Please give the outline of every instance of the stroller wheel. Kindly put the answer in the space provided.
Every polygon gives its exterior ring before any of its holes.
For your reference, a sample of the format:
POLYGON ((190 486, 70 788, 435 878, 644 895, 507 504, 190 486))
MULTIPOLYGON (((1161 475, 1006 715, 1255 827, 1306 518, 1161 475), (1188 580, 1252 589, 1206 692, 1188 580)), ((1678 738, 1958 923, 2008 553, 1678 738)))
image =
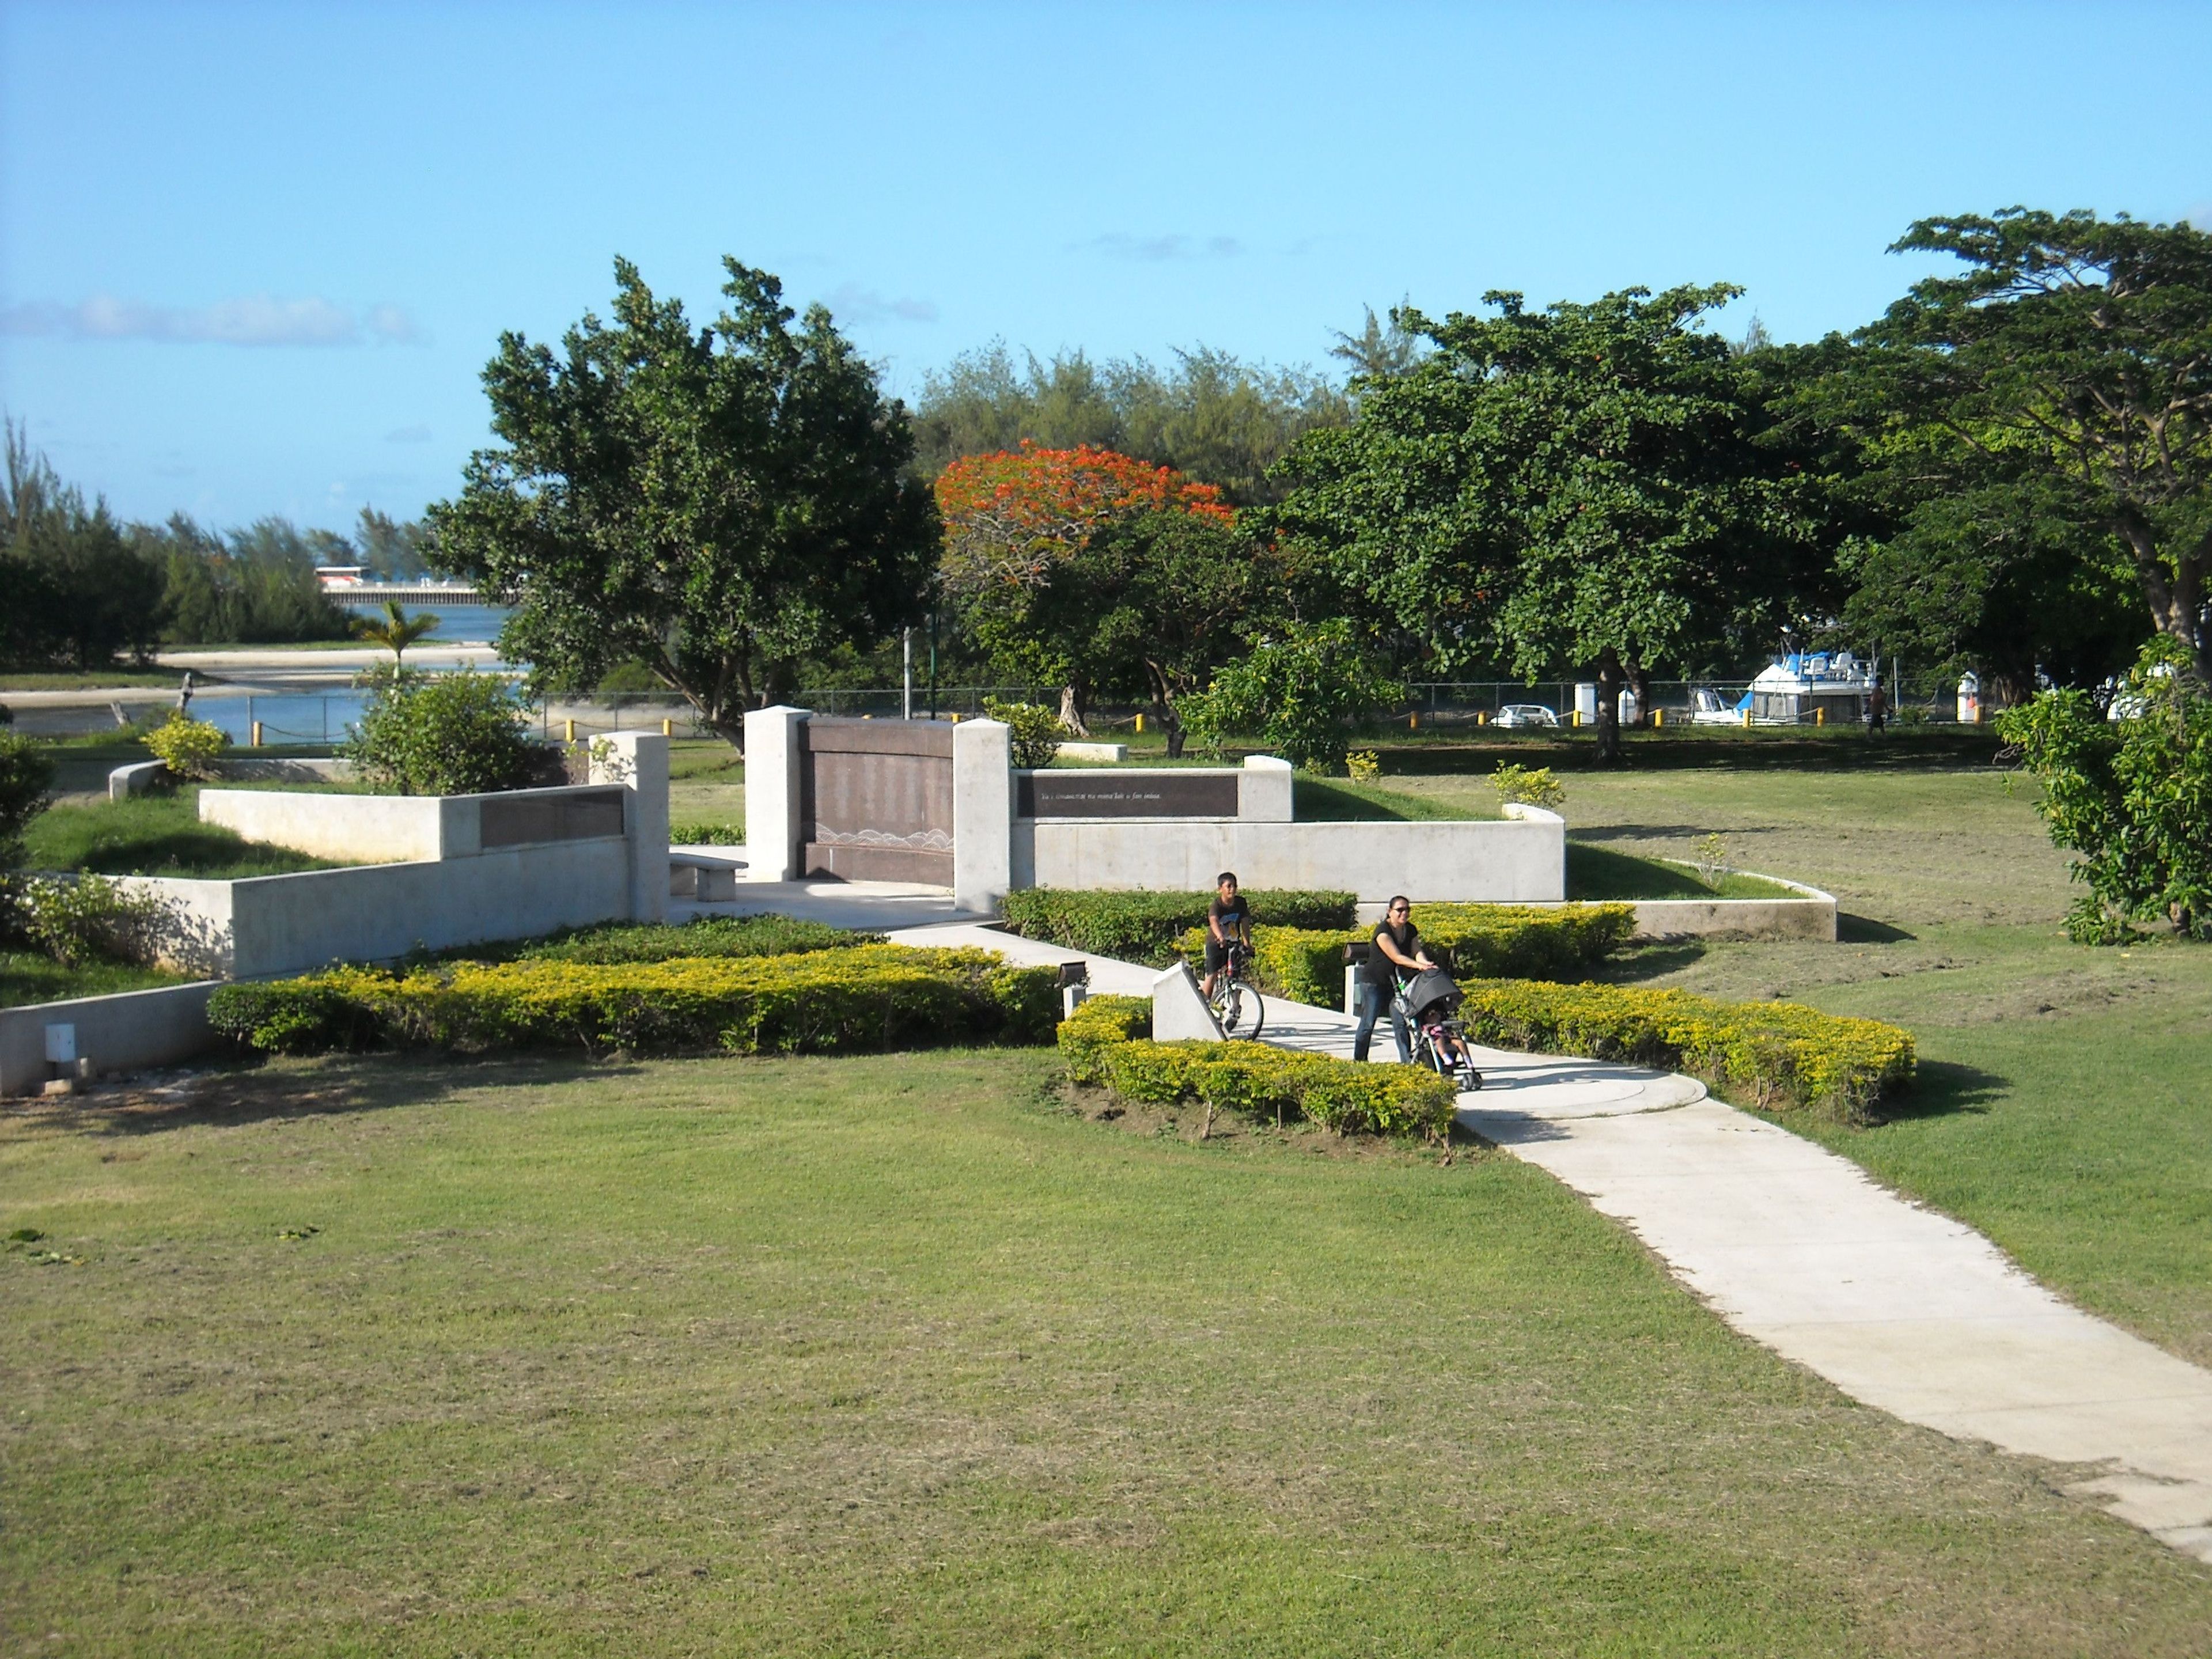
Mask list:
POLYGON ((1480 1073, 1471 1066, 1462 1069, 1457 1075, 1461 1088, 1466 1091, 1479 1091, 1484 1087, 1484 1081, 1480 1073))

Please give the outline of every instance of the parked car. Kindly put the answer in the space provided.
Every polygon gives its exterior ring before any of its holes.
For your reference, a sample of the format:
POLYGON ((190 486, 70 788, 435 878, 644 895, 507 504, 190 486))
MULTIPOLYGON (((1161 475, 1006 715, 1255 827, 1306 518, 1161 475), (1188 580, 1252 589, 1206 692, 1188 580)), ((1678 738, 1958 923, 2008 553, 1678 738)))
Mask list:
POLYGON ((1510 729, 1523 729, 1542 727, 1558 727, 1559 721, 1556 711, 1546 706, 1528 703, 1504 705, 1498 710, 1493 724, 1510 729))

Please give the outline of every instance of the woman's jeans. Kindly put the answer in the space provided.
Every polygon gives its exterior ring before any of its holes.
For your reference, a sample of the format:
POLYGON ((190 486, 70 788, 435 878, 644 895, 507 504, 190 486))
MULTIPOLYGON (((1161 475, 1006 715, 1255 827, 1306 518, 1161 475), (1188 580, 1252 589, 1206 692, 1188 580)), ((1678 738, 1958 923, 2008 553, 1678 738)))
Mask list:
POLYGON ((1354 1059, 1362 1061, 1368 1060, 1372 1032, 1380 1016, 1389 1011, 1400 1061, 1407 1063, 1411 1058, 1407 1027, 1389 992, 1370 981, 1361 979, 1358 987, 1358 1022, 1356 1033, 1354 1059))

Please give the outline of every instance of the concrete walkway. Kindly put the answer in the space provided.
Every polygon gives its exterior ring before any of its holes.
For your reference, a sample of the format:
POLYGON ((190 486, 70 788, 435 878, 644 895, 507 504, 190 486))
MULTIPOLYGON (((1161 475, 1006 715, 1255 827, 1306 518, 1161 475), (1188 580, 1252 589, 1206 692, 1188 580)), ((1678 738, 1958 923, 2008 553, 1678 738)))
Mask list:
MULTIPOLYGON (((1598 1061, 1476 1049, 1486 1088, 1460 1096, 1460 1121, 1486 1139, 1540 1167, 1631 1230, 1728 1323, 1867 1404, 1952 1437, 2083 1468, 2068 1487, 2186 1553, 2212 1565, 2212 1374, 2062 1302, 1970 1227, 1899 1199, 1846 1159, 1714 1099, 1695 1079, 1598 1061)), ((951 913, 949 896, 909 888, 864 895, 862 883, 741 885, 739 904, 702 907, 707 912, 775 909, 889 930, 901 944, 984 945, 1019 962, 1085 961, 1094 991, 1148 994, 1152 969, 1014 938, 951 913)), ((1268 999, 1262 1041, 1350 1058, 1355 1023, 1346 1014, 1268 999)), ((1387 1021, 1376 1032, 1379 1057, 1392 1051, 1387 1021)))

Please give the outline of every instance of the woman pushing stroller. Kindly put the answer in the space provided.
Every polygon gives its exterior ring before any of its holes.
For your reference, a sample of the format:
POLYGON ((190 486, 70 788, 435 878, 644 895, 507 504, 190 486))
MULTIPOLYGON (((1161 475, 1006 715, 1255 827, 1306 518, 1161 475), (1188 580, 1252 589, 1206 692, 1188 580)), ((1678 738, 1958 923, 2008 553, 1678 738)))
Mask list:
POLYGON ((1354 1051, 1356 1061, 1368 1059, 1375 1024, 1385 1009, 1389 1012, 1399 1060, 1407 1064, 1418 1060, 1441 1073, 1456 1073, 1466 1088, 1482 1086, 1468 1044, 1450 1015, 1460 1000, 1457 988, 1423 946, 1411 918, 1409 900, 1394 895, 1373 934, 1362 979, 1354 1051))

